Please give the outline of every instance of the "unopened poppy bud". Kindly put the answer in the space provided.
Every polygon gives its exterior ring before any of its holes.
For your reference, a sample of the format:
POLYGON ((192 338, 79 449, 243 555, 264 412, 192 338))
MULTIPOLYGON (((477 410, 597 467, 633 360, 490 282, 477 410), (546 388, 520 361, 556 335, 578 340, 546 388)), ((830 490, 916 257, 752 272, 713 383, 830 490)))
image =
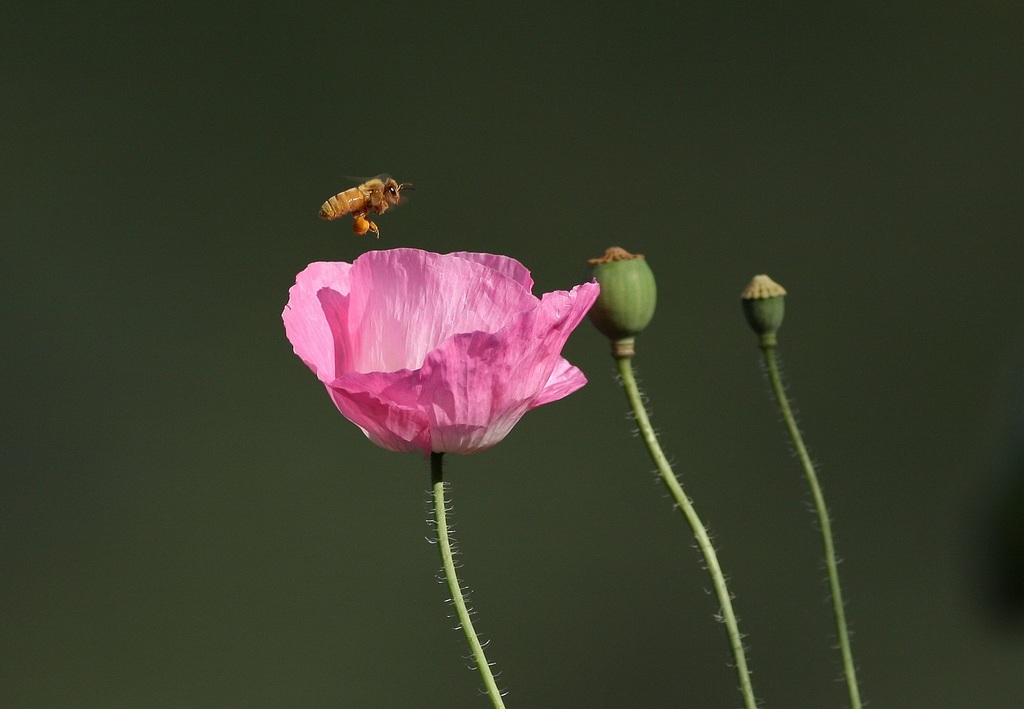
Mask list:
POLYGON ((784 315, 784 297, 786 293, 785 289, 766 275, 756 275, 741 293, 742 304, 745 316, 752 329, 761 337, 764 344, 775 345, 775 336, 783 321, 784 315))
POLYGON ((593 275, 601 286, 601 292, 589 315, 596 328, 614 342, 632 337, 642 331, 652 319, 656 304, 656 285, 653 272, 642 255, 634 255, 618 247, 610 247, 601 258, 587 260, 592 266, 593 275))

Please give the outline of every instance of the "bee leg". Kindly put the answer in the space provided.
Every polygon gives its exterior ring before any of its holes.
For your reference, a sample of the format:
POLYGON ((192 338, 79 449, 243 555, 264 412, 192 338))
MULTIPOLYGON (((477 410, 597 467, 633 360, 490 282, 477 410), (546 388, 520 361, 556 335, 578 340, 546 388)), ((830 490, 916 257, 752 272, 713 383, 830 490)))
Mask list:
MULTIPOLYGON (((353 226, 353 232, 358 236, 365 235, 373 223, 366 219, 364 215, 359 214, 354 217, 353 226)), ((375 225, 374 230, 376 231, 375 225)))
POLYGON ((378 228, 376 224, 372 221, 368 221, 368 230, 374 232, 376 238, 380 239, 380 233, 378 228))

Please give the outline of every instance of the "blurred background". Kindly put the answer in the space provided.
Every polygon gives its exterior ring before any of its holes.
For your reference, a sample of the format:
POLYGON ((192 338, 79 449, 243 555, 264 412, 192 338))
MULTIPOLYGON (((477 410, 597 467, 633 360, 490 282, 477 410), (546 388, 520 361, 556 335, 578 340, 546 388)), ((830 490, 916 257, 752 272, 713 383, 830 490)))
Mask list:
MULTIPOLYGON (((779 353, 833 515, 863 697, 875 707, 1009 707, 1024 704, 1024 624, 1020 573, 1024 499, 1024 143, 1024 11, 1019 3, 777 4, 445 3, 282 3, 235 6, 5 3, 0 11, 3 440, 0 457, 0 705, 18 707, 486 707, 448 608, 427 520, 428 463, 378 449, 338 414, 315 376, 293 355, 279 318, 296 273, 313 260, 352 260, 367 249, 399 247, 507 253, 531 268, 540 293, 587 280, 586 260, 614 244, 646 255, 659 280, 659 312, 640 340, 636 365, 664 444, 715 539, 734 592, 758 696, 771 707, 844 707, 845 695, 810 496, 779 422, 737 295, 754 274, 767 273, 790 290, 779 353), (380 242, 316 218, 321 202, 359 177, 384 172, 417 186, 408 203, 380 218, 380 242)), ((584 322, 564 352, 591 380, 578 394, 529 414, 498 448, 447 461, 463 570, 511 707, 727 707, 741 704, 707 576, 637 437, 604 338, 584 322)))

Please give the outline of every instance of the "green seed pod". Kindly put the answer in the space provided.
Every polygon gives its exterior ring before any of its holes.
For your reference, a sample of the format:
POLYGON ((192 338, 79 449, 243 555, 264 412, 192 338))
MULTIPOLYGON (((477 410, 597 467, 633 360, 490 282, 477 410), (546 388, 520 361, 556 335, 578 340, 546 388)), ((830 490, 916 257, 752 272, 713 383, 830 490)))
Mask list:
POLYGON ((764 343, 774 345, 777 331, 781 326, 784 316, 784 298, 786 290, 766 275, 756 275, 741 294, 742 304, 745 316, 752 329, 759 335, 764 343))
POLYGON ((656 304, 656 285, 653 272, 642 255, 633 255, 618 247, 612 247, 600 258, 589 260, 594 276, 601 287, 601 292, 589 315, 596 328, 614 342, 633 337, 644 329, 652 319, 656 304))

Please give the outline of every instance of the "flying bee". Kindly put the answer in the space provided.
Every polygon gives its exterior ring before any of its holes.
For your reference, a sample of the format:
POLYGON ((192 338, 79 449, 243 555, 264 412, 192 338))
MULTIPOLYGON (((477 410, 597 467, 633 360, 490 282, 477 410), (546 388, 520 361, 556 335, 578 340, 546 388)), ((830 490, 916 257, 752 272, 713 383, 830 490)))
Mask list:
POLYGON ((353 230, 356 235, 364 235, 371 230, 378 239, 381 234, 376 224, 366 217, 370 214, 381 215, 390 207, 400 203, 402 189, 414 189, 410 183, 400 183, 389 177, 381 176, 370 180, 342 192, 330 198, 322 205, 319 215, 322 219, 333 220, 350 213, 354 217, 353 230))

